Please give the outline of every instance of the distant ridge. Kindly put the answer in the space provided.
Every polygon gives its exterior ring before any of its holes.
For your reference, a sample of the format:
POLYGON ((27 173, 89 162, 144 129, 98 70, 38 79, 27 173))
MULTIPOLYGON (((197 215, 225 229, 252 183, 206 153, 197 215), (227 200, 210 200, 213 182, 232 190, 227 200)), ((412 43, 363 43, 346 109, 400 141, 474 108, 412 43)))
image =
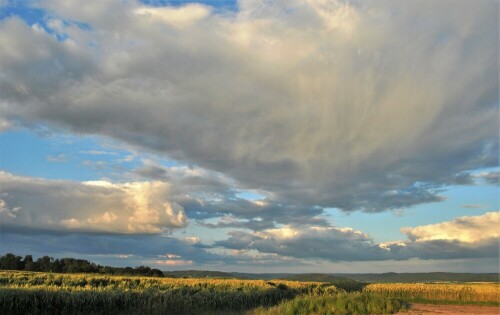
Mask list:
POLYGON ((193 278, 231 278, 244 279, 267 280, 278 279, 294 281, 330 282, 334 283, 354 281, 357 282, 400 282, 404 283, 419 282, 500 282, 499 273, 458 273, 440 272, 418 273, 396 273, 392 272, 379 274, 373 273, 352 274, 344 273, 336 273, 332 274, 326 273, 306 273, 302 274, 282 273, 249 273, 189 270, 187 271, 164 271, 165 276, 193 278))
POLYGON ((238 277, 230 273, 223 272, 217 271, 192 270, 186 270, 184 271, 165 271, 163 272, 164 276, 168 277, 183 278, 232 278, 247 279, 243 277, 238 277))
POLYGON ((329 274, 315 273, 308 273, 306 274, 293 274, 282 277, 278 277, 283 280, 302 281, 327 282, 351 281, 353 280, 346 277, 329 274))
POLYGON ((359 281, 368 282, 499 282, 499 273, 458 273, 440 272, 418 273, 395 273, 391 272, 389 273, 385 273, 377 274, 373 273, 359 274, 335 274, 335 275, 359 281))
POLYGON ((163 271, 145 266, 131 267, 120 267, 102 266, 85 260, 72 258, 63 258, 55 259, 46 255, 35 260, 31 255, 27 255, 23 258, 10 253, 0 256, 0 270, 12 270, 35 271, 62 273, 88 273, 145 276, 184 278, 217 278, 230 279, 228 278, 263 280, 282 279, 280 280, 326 282, 348 290, 370 282, 400 282, 404 283, 423 282, 500 282, 499 273, 462 273, 440 272, 414 273, 348 273, 247 273, 201 270, 163 271))

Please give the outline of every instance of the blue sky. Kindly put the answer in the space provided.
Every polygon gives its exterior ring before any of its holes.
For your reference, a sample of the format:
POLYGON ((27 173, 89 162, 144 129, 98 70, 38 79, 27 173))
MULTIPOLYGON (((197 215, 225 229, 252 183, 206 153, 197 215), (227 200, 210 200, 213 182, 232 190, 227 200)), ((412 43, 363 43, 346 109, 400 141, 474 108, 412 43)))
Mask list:
POLYGON ((0 56, 0 251, 82 257, 115 265, 148 265, 169 269, 195 269, 304 272, 427 271, 494 271, 498 263, 498 120, 498 38, 495 32, 499 20, 491 13, 498 3, 485 1, 472 9, 468 2, 450 7, 444 2, 419 3, 290 1, 286 3, 263 1, 164 1, 85 3, 0 1, 0 43, 7 48, 0 56), (415 24, 423 14, 432 22, 418 28, 415 24), (411 45, 405 44, 409 35, 416 39, 411 45))

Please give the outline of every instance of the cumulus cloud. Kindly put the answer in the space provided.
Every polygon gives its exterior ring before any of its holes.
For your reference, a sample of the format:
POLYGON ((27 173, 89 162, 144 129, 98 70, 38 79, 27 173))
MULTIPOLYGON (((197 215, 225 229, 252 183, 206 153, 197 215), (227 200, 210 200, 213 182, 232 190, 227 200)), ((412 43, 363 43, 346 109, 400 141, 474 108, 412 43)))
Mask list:
POLYGON ((194 219, 201 225, 213 228, 240 228, 258 230, 273 228, 278 224, 313 225, 326 225, 327 221, 322 216, 324 208, 298 205, 277 201, 270 193, 258 200, 250 200, 237 196, 240 191, 237 187, 238 183, 221 173, 210 171, 197 167, 176 166, 170 167, 165 167, 155 164, 151 161, 145 161, 144 165, 134 170, 133 173, 141 177, 166 182, 172 185, 170 199, 182 206, 188 217, 194 219))
POLYGON ((80 182, 56 180, 49 180, 17 176, 0 171, 0 195, 2 199, 0 215, 2 219, 2 228, 12 230, 26 230, 77 231, 115 233, 141 233, 150 234, 161 233, 168 230, 183 227, 187 224, 187 219, 181 206, 168 200, 170 188, 168 184, 161 182, 144 182, 114 183, 103 181, 80 182))
MULTIPOLYGON (((0 116, 27 124, 41 122, 70 129, 74 132, 109 136, 140 147, 166 154, 175 159, 225 174, 245 187, 269 192, 268 202, 293 205, 315 211, 316 207, 336 207, 345 210, 381 211, 443 200, 439 193, 444 185, 471 182, 464 172, 498 165, 498 3, 494 1, 403 1, 352 2, 311 0, 277 1, 240 1, 238 11, 219 13, 206 6, 194 4, 178 7, 151 7, 134 1, 74 2, 52 0, 37 3, 52 16, 51 33, 36 25, 29 26, 16 17, 1 20, 0 57, 2 97, 0 101, 0 116), (65 35, 66 40, 58 40, 54 33, 65 35)), ((143 169, 142 173, 154 174, 154 169, 143 169)))
POLYGON ((489 212, 480 216, 466 216, 457 218, 452 221, 429 225, 414 227, 404 227, 400 230, 409 237, 409 239, 416 242, 421 242, 437 240, 455 240, 467 243, 476 243, 491 238, 496 238, 500 237, 500 232, 498 228, 500 225, 500 212, 489 212))
POLYGON ((272 253, 284 256, 311 259, 323 259, 331 261, 365 261, 388 260, 404 260, 412 258, 427 259, 447 259, 489 257, 498 257, 499 228, 500 212, 491 212, 480 216, 461 217, 449 222, 411 228, 403 228, 402 232, 408 236, 409 240, 377 243, 367 234, 350 228, 328 227, 303 227, 299 228, 291 226, 260 231, 252 233, 234 231, 229 233, 230 237, 226 240, 216 242, 217 246, 238 250, 255 250, 265 253, 272 253))
POLYGON ((22 208, 18 207, 10 208, 8 207, 6 202, 2 199, 0 199, 0 215, 11 219, 15 219, 17 218, 17 214, 16 213, 22 208))

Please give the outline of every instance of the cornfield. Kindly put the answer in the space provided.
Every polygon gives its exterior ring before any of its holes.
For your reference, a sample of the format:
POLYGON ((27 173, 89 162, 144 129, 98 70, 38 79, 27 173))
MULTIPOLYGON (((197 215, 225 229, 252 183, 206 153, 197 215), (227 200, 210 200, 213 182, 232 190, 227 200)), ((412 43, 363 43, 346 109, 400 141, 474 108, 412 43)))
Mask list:
POLYGON ((173 314, 191 313, 195 311, 240 311, 262 306, 272 306, 285 299, 290 299, 301 294, 322 294, 332 289, 329 285, 311 282, 277 281, 218 279, 186 279, 110 276, 82 274, 53 274, 47 273, 13 272, 0 272, 0 313, 9 314, 42 313, 50 314, 57 313, 124 313, 173 314))
POLYGON ((468 304, 481 304, 500 305, 500 284, 369 284, 360 292, 345 292, 328 283, 273 280, 272 281, 252 280, 192 278, 188 279, 114 276, 83 274, 57 274, 32 272, 0 271, 0 314, 107 314, 111 313, 118 314, 212 314, 244 312, 254 310, 252 314, 306 314, 310 313, 363 314, 391 313, 405 307, 407 302, 426 302, 468 304))
POLYGON ((458 284, 422 283, 385 283, 383 284, 370 284, 364 288, 364 292, 368 292, 380 295, 401 298, 407 301, 440 301, 453 303, 476 304, 489 304, 496 305, 500 304, 500 284, 496 283, 480 283, 458 284))
POLYGON ((407 303, 400 299, 389 297, 383 297, 365 292, 348 292, 342 291, 334 294, 321 296, 315 296, 301 295, 291 300, 287 300, 274 307, 266 308, 258 308, 249 313, 249 315, 297 315, 320 314, 351 315, 358 314, 391 314, 398 311, 403 310, 407 307, 407 303))

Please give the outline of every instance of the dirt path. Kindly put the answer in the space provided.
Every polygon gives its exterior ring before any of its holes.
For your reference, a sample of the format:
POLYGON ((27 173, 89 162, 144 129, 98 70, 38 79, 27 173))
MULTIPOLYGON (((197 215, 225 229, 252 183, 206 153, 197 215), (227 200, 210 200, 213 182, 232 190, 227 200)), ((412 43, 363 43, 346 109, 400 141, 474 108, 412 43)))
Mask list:
POLYGON ((444 305, 422 304, 415 303, 411 306, 409 310, 405 312, 400 312, 395 315, 404 315, 410 314, 414 315, 423 314, 431 314, 454 315, 472 314, 477 315, 500 315, 500 307, 488 306, 477 306, 469 305, 465 306, 455 305, 444 305))

